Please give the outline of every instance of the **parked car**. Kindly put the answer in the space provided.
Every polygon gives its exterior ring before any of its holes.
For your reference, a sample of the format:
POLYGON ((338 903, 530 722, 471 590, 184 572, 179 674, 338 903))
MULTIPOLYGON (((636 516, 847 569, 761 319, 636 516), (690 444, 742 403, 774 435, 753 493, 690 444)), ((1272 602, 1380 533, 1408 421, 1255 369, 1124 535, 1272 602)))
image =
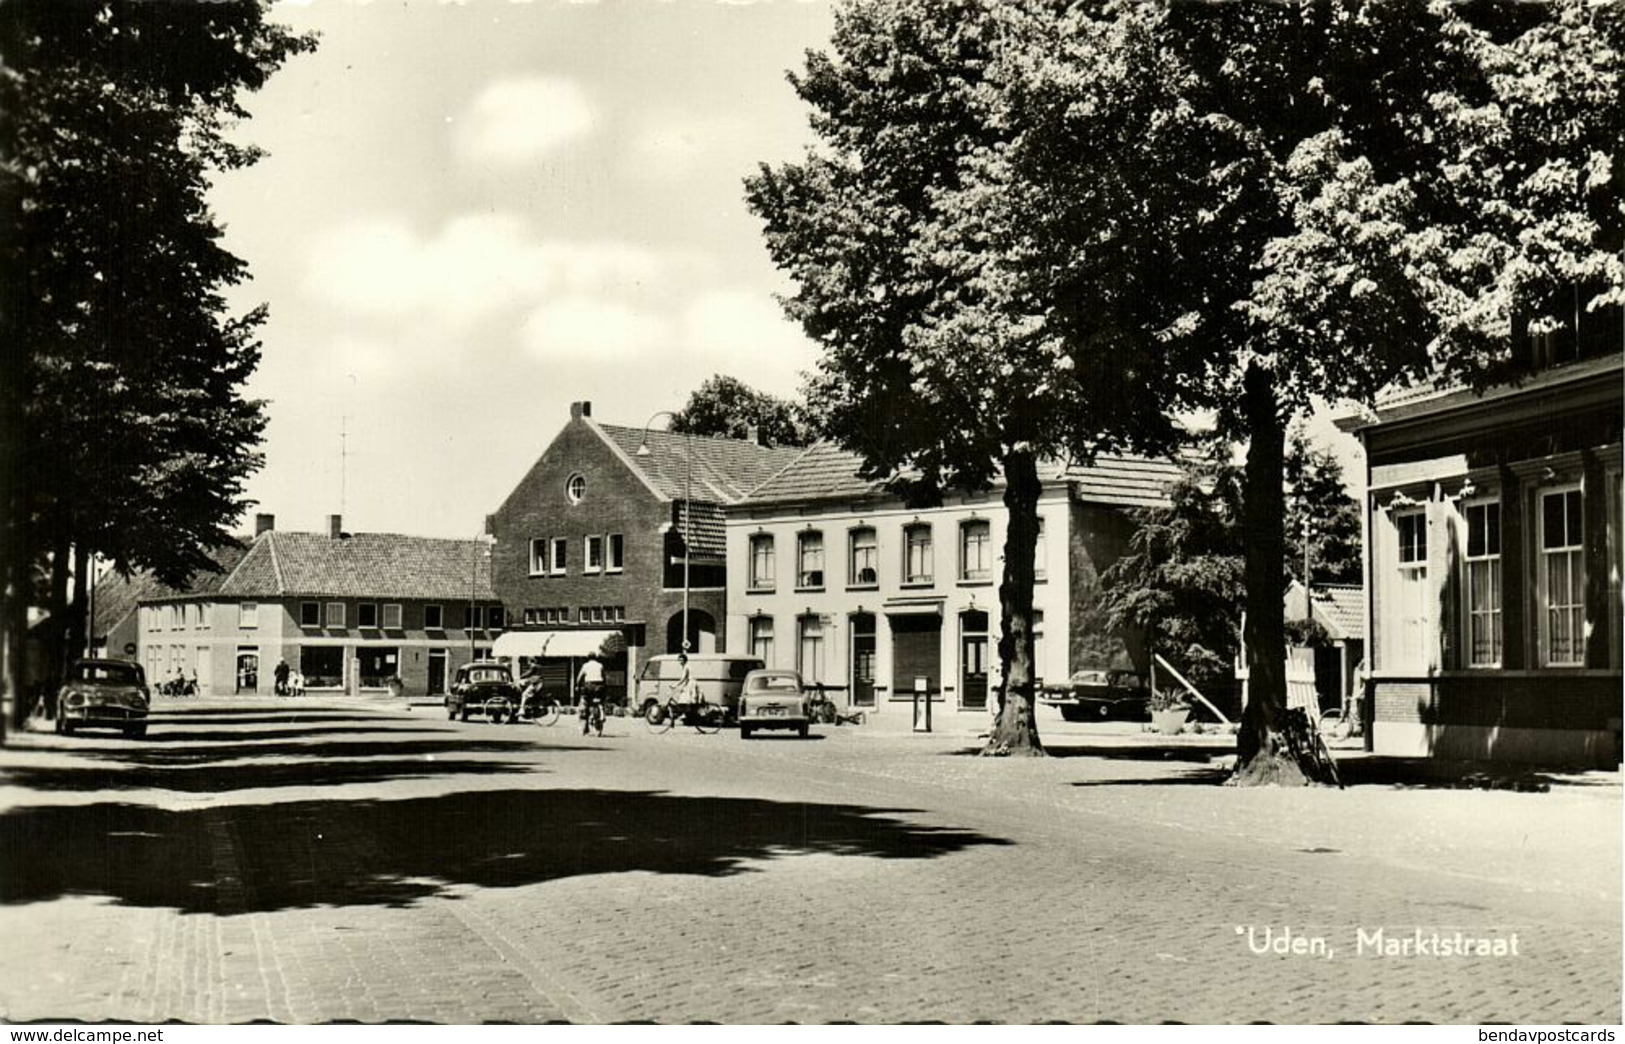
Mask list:
POLYGON ((1066 721, 1073 722, 1108 720, 1149 721, 1149 688, 1143 675, 1127 670, 1083 670, 1070 675, 1065 685, 1048 689, 1042 701, 1058 708, 1066 721))
POLYGON ((520 691, 507 664, 498 661, 476 660, 458 667, 445 701, 448 718, 467 721, 472 713, 488 714, 494 721, 506 721, 520 707, 520 691))
POLYGON ((68 735, 80 728, 112 728, 121 730, 129 739, 145 736, 151 696, 142 666, 129 661, 102 659, 80 659, 73 663, 57 696, 55 726, 57 733, 68 735))
MULTIPOLYGON (((688 665, 691 679, 697 691, 706 701, 723 706, 730 720, 735 716, 743 681, 750 672, 766 666, 759 658, 726 654, 699 654, 689 654, 688 665)), ((647 717, 650 707, 663 705, 677 696, 676 683, 682 673, 677 654, 662 654, 650 658, 639 673, 635 706, 639 716, 647 717)))
POLYGON ((808 737, 812 711, 810 698, 799 672, 785 669, 760 669, 750 671, 743 679, 737 714, 741 738, 749 738, 758 730, 796 730, 802 738, 808 737))

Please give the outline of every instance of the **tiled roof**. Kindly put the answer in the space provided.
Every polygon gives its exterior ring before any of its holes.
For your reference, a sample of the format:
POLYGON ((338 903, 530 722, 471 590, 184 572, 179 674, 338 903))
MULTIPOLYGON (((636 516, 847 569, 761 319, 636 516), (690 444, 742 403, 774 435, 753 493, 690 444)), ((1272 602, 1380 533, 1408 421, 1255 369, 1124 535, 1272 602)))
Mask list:
POLYGON ((795 459, 802 451, 792 447, 764 447, 745 440, 708 437, 598 423, 597 428, 626 455, 660 494, 670 499, 683 499, 688 480, 689 452, 692 447, 692 498, 698 502, 733 503, 795 459), (645 457, 637 454, 646 437, 649 452, 645 457))
POLYGON ((228 597, 330 596, 371 598, 465 600, 495 601, 490 582, 490 561, 484 541, 432 538, 383 533, 357 533, 337 539, 318 533, 271 531, 259 536, 230 573, 212 586, 210 591, 228 597))
MULTIPOLYGON (((1166 505, 1166 488, 1181 472, 1174 462, 1135 457, 1101 455, 1090 465, 1044 462, 1039 469, 1040 479, 1046 482, 1068 482, 1074 484, 1078 499, 1088 502, 1132 507, 1166 505)), ((861 457, 832 443, 821 442, 806 450, 797 460, 752 491, 748 499, 751 503, 853 499, 885 493, 886 482, 859 478, 861 457)))
POLYGON ((1325 585, 1313 587, 1313 603, 1315 615, 1333 639, 1363 639, 1365 632, 1365 599, 1363 590, 1360 586, 1348 585, 1325 585))
MULTIPOLYGON (((98 580, 94 593, 97 636, 104 636, 115 627, 141 602, 207 595, 216 591, 247 554, 247 547, 225 546, 211 550, 210 557, 221 569, 217 572, 199 572, 183 587, 178 589, 162 584, 147 571, 136 571, 128 579, 111 572, 98 580)), ((242 536, 245 546, 249 539, 242 536)))
MULTIPOLYGON (((721 559, 726 555, 725 525, 720 509, 715 505, 694 501, 692 528, 687 535, 691 541, 692 553, 696 559, 703 557, 721 559)), ((674 529, 680 535, 684 535, 684 505, 680 502, 674 505, 674 529)))

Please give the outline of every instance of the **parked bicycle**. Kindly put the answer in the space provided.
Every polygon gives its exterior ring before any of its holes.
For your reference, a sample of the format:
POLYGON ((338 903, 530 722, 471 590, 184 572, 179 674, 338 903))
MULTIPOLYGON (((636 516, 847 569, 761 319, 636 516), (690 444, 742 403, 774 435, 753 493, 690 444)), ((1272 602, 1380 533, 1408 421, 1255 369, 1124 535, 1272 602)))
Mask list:
POLYGON ((679 702, 674 695, 668 697, 664 703, 651 703, 645 713, 645 721, 649 731, 656 733, 667 732, 679 723, 690 727, 703 734, 717 733, 727 721, 727 712, 725 707, 709 702, 702 694, 696 693, 693 702, 679 702))
POLYGON ((196 696, 198 692, 197 680, 195 675, 188 679, 177 673, 174 678, 160 684, 159 691, 162 695, 173 697, 196 696))

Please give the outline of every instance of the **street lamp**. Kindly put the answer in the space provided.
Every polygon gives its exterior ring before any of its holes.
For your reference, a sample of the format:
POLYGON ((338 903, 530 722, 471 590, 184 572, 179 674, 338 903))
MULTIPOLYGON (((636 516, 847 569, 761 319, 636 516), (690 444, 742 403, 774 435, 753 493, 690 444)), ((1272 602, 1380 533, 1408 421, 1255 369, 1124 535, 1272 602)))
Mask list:
MULTIPOLYGON (((692 556, 691 526, 692 512, 692 432, 685 432, 685 472, 683 518, 683 590, 682 613, 682 652, 690 651, 689 608, 690 578, 690 560, 692 556)), ((662 416, 675 423, 675 415, 670 411, 657 411, 646 423, 636 455, 640 457, 650 457, 649 437, 650 426, 662 416)))

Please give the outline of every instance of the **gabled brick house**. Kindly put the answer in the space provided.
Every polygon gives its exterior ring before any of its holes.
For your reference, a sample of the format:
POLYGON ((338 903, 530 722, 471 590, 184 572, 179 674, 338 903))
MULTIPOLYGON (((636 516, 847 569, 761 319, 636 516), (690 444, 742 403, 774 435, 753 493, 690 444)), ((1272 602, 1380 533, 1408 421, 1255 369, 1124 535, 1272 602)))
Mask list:
POLYGON ((227 572, 202 577, 193 589, 142 596, 137 613, 139 658, 154 685, 178 675, 197 677, 201 692, 217 694, 268 694, 274 691, 273 670, 280 659, 303 674, 309 691, 357 694, 386 691, 389 678, 399 677, 409 695, 439 695, 458 665, 488 651, 505 626, 505 615, 490 588, 488 549, 483 541, 441 539, 382 533, 344 533, 338 516, 330 516, 328 533, 277 532, 272 515, 257 515, 255 538, 227 572))
POLYGON ((703 437, 601 423, 592 418, 591 402, 572 403, 569 419, 491 518, 493 589, 509 610, 511 627, 496 654, 540 661, 548 685, 567 690, 580 658, 600 649, 611 657, 606 680, 614 693, 647 655, 680 651, 684 639, 685 561, 687 566, 687 639, 694 652, 726 651, 725 539, 721 511, 796 458, 798 449, 765 447, 748 440, 703 437))

